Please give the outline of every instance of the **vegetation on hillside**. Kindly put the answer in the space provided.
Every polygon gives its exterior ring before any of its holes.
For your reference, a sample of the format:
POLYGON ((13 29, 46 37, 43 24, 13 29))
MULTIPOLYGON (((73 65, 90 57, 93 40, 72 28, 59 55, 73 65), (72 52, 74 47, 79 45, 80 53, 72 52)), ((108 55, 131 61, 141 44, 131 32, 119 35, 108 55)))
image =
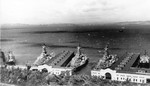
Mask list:
MULTIPOLYGON (((56 85, 60 85, 77 86, 82 86, 80 85, 85 86, 135 86, 138 84, 127 82, 121 82, 106 80, 100 79, 102 78, 95 77, 91 77, 88 75, 84 75, 82 74, 78 75, 74 75, 70 76, 66 73, 62 73, 61 75, 57 76, 53 74, 54 75, 51 75, 48 73, 47 72, 33 71, 25 69, 24 70, 17 68, 19 69, 13 69, 15 68, 9 69, 4 68, 6 67, 1 67, 1 81, 2 83, 13 84, 20 86, 39 86, 56 85)), ((142 86, 144 86, 143 84, 142 86)))

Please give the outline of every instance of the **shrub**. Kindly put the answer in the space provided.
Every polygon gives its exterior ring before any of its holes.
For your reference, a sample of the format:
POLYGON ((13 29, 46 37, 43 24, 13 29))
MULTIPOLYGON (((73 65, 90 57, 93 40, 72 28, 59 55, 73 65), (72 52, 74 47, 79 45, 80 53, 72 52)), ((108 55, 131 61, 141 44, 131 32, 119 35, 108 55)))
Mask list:
POLYGON ((53 74, 54 75, 49 75, 49 73, 45 72, 36 71, 32 71, 24 69, 24 70, 17 68, 18 69, 11 68, 13 69, 6 69, 5 67, 1 67, 0 70, 1 68, 1 82, 6 83, 19 85, 17 86, 38 86, 51 85, 49 84, 54 83, 56 85, 71 85, 80 86, 78 85, 87 86, 136 86, 137 84, 126 81, 127 82, 122 82, 106 80, 102 79, 99 77, 93 76, 91 77, 87 75, 81 74, 69 76, 69 75, 64 73, 64 74, 57 76, 53 74))

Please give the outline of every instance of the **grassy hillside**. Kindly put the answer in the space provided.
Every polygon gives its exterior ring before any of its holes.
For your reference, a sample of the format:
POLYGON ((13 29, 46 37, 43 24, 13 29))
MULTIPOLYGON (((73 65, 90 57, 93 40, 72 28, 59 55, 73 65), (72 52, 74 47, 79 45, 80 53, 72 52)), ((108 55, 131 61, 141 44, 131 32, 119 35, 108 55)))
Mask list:
POLYGON ((0 69, 1 71, 1 82, 2 82, 0 85, 5 86, 9 86, 7 85, 13 84, 17 86, 42 86, 59 85, 76 86, 82 86, 80 85, 85 86, 138 86, 136 85, 141 86, 149 86, 146 84, 141 84, 131 83, 127 81, 125 82, 121 82, 106 80, 104 80, 100 78, 96 77, 92 77, 88 75, 83 75, 83 74, 78 75, 74 75, 70 76, 62 74, 58 76, 54 75, 49 75, 49 73, 45 72, 34 71, 26 70, 27 69, 23 70, 22 70, 18 68, 19 69, 7 69, 3 67, 3 68, 0 69), (1 84, 4 83, 6 83, 7 84, 1 84))

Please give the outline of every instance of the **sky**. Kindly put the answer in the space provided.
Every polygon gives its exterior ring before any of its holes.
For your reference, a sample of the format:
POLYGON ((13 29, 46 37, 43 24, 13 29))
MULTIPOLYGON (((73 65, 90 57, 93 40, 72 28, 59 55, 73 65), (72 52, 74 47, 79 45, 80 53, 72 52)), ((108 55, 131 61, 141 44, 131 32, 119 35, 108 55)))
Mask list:
POLYGON ((134 21, 145 21, 150 20, 150 0, 0 0, 1 7, 0 12, 1 20, 2 18, 1 23, 4 24, 10 23, 11 24, 17 23, 28 24, 42 24, 61 23, 108 23, 115 22, 134 21))

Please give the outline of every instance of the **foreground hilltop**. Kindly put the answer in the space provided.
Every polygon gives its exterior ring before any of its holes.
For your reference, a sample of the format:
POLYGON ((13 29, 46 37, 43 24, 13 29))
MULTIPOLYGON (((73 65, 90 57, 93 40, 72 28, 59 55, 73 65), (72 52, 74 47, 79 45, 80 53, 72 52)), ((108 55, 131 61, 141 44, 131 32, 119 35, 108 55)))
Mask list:
POLYGON ((66 76, 62 75, 57 76, 55 75, 50 75, 47 73, 42 73, 38 71, 33 71, 35 72, 31 71, 18 69, 12 69, 11 71, 7 69, 3 68, 1 68, 1 81, 0 85, 6 86, 10 86, 12 83, 12 86, 49 86, 58 85, 75 86, 80 86, 78 85, 87 86, 100 86, 98 85, 103 86, 138 86, 136 85, 141 86, 149 86, 149 84, 141 84, 131 83, 127 81, 126 82, 122 82, 114 81, 104 80, 100 78, 96 77, 91 77, 87 75, 76 75, 70 76, 64 75, 66 76), (8 84, 3 84, 6 83, 8 84))

